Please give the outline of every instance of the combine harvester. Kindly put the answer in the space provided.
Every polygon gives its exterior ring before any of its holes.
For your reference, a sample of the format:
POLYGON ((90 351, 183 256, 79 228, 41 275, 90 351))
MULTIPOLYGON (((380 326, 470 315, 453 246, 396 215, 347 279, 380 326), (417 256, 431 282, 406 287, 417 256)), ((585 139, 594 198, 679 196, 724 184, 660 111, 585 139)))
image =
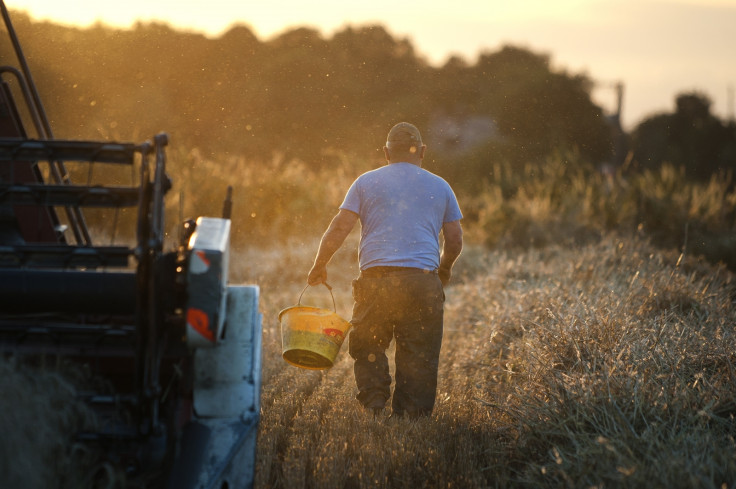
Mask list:
POLYGON ((84 365, 97 381, 78 393, 96 415, 98 429, 77 433, 70 443, 85 443, 106 463, 123 470, 131 487, 208 488, 225 489, 253 487, 255 450, 260 407, 261 351, 261 322, 258 287, 228 285, 230 191, 226 197, 222 218, 203 217, 182 223, 179 243, 170 251, 164 251, 164 196, 172 186, 166 172, 166 134, 160 134, 143 144, 58 140, 54 139, 4 2, 0 2, 5 25, 17 59, 14 67, 2 59, 0 95, 0 350, 25 360, 62 358, 84 365), (84 210, 89 213, 106 209, 114 228, 119 215, 129 215, 131 245, 116 245, 110 233, 97 240, 86 224, 84 210), (95 176, 108 176, 124 167, 131 185, 98 184, 95 176), (71 182, 77 176, 82 174, 85 184, 71 182))

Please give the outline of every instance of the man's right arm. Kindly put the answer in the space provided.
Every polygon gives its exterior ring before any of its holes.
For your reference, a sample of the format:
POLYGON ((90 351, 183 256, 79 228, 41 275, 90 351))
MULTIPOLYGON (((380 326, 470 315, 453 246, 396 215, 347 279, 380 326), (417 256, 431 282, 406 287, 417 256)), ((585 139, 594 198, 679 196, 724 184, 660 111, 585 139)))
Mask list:
POLYGON ((459 220, 455 221, 444 223, 442 229, 444 237, 444 244, 440 259, 440 265, 438 273, 443 285, 447 285, 451 278, 453 265, 462 252, 463 244, 463 234, 462 227, 459 220))
POLYGON ((344 209, 341 209, 333 219, 323 236, 313 266, 308 275, 308 282, 311 286, 326 282, 327 278, 326 266, 334 254, 340 247, 354 226, 358 219, 358 214, 344 209))

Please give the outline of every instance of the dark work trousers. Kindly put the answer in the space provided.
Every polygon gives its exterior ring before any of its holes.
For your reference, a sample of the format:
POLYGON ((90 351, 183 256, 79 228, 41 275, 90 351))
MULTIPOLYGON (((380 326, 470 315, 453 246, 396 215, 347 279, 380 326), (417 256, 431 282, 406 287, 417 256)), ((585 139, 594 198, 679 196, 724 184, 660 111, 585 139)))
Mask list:
POLYGON ((443 331, 443 307, 445 298, 441 282, 436 272, 427 272, 419 269, 382 267, 373 272, 371 268, 363 272, 353 283, 354 308, 351 322, 353 326, 350 334, 349 352, 354 361, 354 375, 359 392, 357 398, 365 408, 382 408, 391 395, 390 389, 391 379, 386 351, 394 337, 396 342, 395 355, 395 385, 392 403, 392 411, 398 415, 406 414, 413 417, 431 414, 435 402, 439 357, 443 331), (384 274, 379 270, 393 270, 384 274))

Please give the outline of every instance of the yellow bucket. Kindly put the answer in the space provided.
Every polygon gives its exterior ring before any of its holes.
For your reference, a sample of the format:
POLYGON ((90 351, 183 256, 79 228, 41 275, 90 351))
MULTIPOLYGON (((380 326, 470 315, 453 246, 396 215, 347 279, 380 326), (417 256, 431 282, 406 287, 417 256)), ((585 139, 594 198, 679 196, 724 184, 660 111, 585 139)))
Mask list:
POLYGON ((349 322, 337 315, 334 297, 330 286, 325 283, 332 297, 334 311, 323 309, 317 307, 301 305, 301 299, 308 286, 301 292, 297 305, 284 309, 279 313, 282 335, 283 358, 287 363, 305 369, 320 370, 332 367, 343 342, 351 326, 349 322))

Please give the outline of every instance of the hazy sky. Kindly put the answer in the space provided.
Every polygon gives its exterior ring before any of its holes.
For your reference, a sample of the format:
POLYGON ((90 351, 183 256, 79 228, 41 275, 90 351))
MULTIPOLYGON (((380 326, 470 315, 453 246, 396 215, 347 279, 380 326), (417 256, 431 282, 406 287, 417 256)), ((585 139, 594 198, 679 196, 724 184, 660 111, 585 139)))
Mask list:
POLYGON ((550 55, 554 68, 585 74, 602 85, 594 93, 594 98, 607 110, 613 110, 615 99, 610 84, 617 81, 625 83, 623 122, 628 129, 650 114, 674 111, 674 98, 678 93, 696 90, 706 94, 713 102, 712 112, 724 119, 734 116, 733 92, 736 86, 736 0, 452 0, 448 2, 407 0, 338 1, 334 0, 205 0, 6 0, 9 9, 25 10, 34 18, 84 26, 99 21, 111 26, 128 27, 137 20, 155 20, 216 36, 235 23, 246 24, 264 41, 292 27, 306 26, 318 29, 327 37, 348 25, 382 24, 395 38, 409 38, 418 54, 437 66, 454 53, 473 63, 481 51, 494 51, 506 44, 512 44, 550 55))

